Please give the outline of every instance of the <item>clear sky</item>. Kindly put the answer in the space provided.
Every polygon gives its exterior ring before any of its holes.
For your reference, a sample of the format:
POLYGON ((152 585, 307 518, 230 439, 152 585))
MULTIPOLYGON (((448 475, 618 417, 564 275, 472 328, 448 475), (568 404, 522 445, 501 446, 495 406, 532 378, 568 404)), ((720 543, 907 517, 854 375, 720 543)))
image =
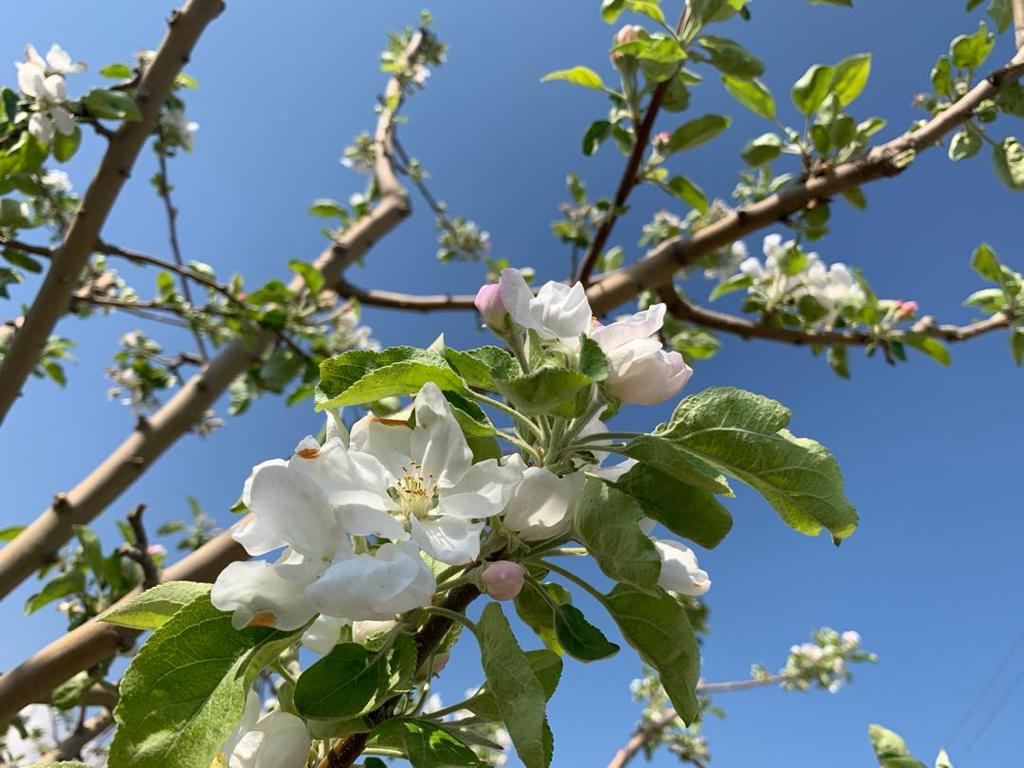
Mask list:
MULTIPOLYGON (((903 733, 919 756, 929 761, 967 715, 973 716, 948 746, 957 768, 1018 764, 1024 751, 1024 688, 1011 689, 1024 669, 1024 653, 1018 653, 989 688, 986 683, 1024 630, 1020 594, 1022 380, 1001 334, 956 348, 948 371, 922 356, 896 369, 854 353, 852 381, 841 381, 805 350, 726 337, 719 357, 696 365, 690 391, 726 383, 778 398, 795 410, 793 431, 815 437, 835 451, 861 515, 861 529, 840 548, 789 531, 759 497, 743 492, 732 502, 735 529, 719 550, 700 554, 715 583, 708 597, 713 619, 703 667, 709 680, 742 678, 755 660, 773 667, 817 625, 858 629, 881 663, 857 670, 855 684, 835 696, 763 690, 720 699, 730 717, 708 726, 716 766, 858 767, 872 764, 866 725, 878 721, 903 733)), ((373 98, 382 86, 376 59, 387 31, 416 21, 421 2, 235 2, 204 36, 189 68, 202 87, 188 98, 190 116, 201 124, 195 153, 172 163, 185 256, 214 264, 222 275, 242 269, 251 285, 285 273, 289 258, 312 260, 323 245, 318 223, 305 212, 314 197, 346 198, 363 184, 337 163, 342 148, 373 121, 373 98)), ((451 45, 449 60, 410 107, 402 141, 432 171, 434 192, 492 233, 494 252, 549 278, 565 277, 569 255, 549 234, 568 170, 579 170, 596 196, 612 193, 623 161, 610 146, 589 160, 578 153, 583 129, 607 111, 600 94, 537 80, 550 70, 585 63, 610 76, 606 55, 612 33, 591 1, 462 2, 435 0, 436 31, 451 45)), ((974 318, 959 302, 981 285, 968 267, 970 251, 985 239, 1017 270, 1021 200, 997 184, 985 156, 954 167, 939 149, 921 157, 902 179, 870 185, 866 212, 835 204, 832 235, 818 246, 824 259, 862 266, 881 296, 914 300, 946 322, 974 318)), ((858 0, 856 10, 811 6, 801 0, 757 0, 753 22, 722 28, 761 54, 783 118, 796 119, 787 96, 790 84, 811 64, 874 51, 872 80, 853 113, 889 117, 892 137, 916 117, 910 97, 928 86, 929 68, 953 35, 975 29, 977 16, 963 13, 963 0, 858 0)), ((67 390, 34 380, 0 433, 3 486, 0 526, 27 522, 99 462, 132 425, 129 410, 106 400, 104 371, 120 334, 138 323, 116 318, 63 322, 59 330, 80 343, 67 390)), ((290 451, 297 439, 320 426, 310 407, 267 399, 205 440, 189 436, 109 510, 97 527, 111 539, 111 520, 143 501, 150 505, 152 522, 187 515, 186 495, 192 494, 223 524, 252 464, 290 451)), ((26 41, 42 49, 57 41, 91 68, 68 85, 81 94, 101 66, 157 44, 170 3, 37 1, 6 6, 0 32, 0 60, 14 62, 26 41)), ((628 735, 637 714, 626 687, 640 667, 630 651, 590 668, 570 661, 551 707, 556 766, 603 766, 628 735)), ((436 265, 432 216, 421 206, 351 277, 366 286, 419 291, 474 291, 484 272, 478 265, 436 265)), ((725 110, 736 118, 730 130, 712 144, 671 162, 713 194, 726 197, 736 181, 739 147, 769 127, 731 102, 713 79, 696 91, 689 115, 725 110)), ((123 245, 165 254, 164 220, 148 185, 153 163, 147 153, 104 232, 123 245)), ((469 315, 412 316, 368 310, 366 318, 383 344, 427 344, 442 330, 454 345, 485 343, 469 315)), ((29 584, 0 606, 0 667, 9 667, 61 630, 62 618, 48 609, 26 620, 20 612, 29 584)), ((635 260, 640 225, 671 200, 643 191, 613 237, 635 260)), ((481 678, 474 650, 464 646, 442 688, 449 698, 481 678)), ((77 189, 84 190, 99 150, 93 141, 70 166, 77 189)), ((648 427, 665 413, 623 413, 623 427, 648 427)), ((1009 59, 1009 38, 1003 38, 991 61, 1009 59)), ((659 125, 671 130, 682 119, 668 115, 659 125)), ((660 753, 654 765, 674 765, 672 756, 660 753)), ((760 236, 747 240, 752 252, 760 252, 760 236)))

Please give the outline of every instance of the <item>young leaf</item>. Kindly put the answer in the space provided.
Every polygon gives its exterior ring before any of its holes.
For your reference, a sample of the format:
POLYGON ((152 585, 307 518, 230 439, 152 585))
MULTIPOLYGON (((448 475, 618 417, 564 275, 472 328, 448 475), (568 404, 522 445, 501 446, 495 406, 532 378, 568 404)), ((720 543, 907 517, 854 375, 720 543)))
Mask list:
POLYGON ((842 106, 846 106, 854 101, 863 90, 869 78, 871 63, 871 54, 863 53, 846 58, 837 65, 834 71, 830 87, 831 92, 835 95, 842 106))
POLYGON ((1014 328, 1010 335, 1010 342, 1012 355, 1016 365, 1019 367, 1024 365, 1024 328, 1014 328))
POLYGON ((960 35, 951 42, 950 55, 954 66, 969 69, 976 69, 982 65, 988 57, 995 43, 995 36, 990 33, 984 21, 980 21, 978 30, 972 35, 960 35))
POLYGON ((399 720, 391 719, 384 722, 373 731, 373 737, 379 741, 400 743, 411 765, 415 768, 450 768, 454 766, 471 768, 484 765, 472 750, 449 731, 433 723, 423 720, 399 720))
POLYGON ((729 117, 713 114, 708 114, 689 121, 675 130, 672 134, 669 144, 669 151, 673 153, 694 148, 711 140, 727 128, 732 121, 729 117))
POLYGON ((678 175, 671 178, 667 185, 671 192, 702 214, 706 214, 709 206, 707 198, 705 194, 696 184, 686 177, 681 175, 678 175))
MULTIPOLYGON (((543 690, 546 702, 552 697, 559 683, 563 666, 560 654, 548 649, 527 650, 525 654, 530 668, 536 676, 543 690)), ((501 716, 493 696, 484 688, 466 702, 465 708, 488 720, 501 720, 501 716)))
POLYGON ((506 381, 495 382, 499 390, 523 413, 527 415, 545 413, 559 405, 573 399, 579 392, 593 383, 592 379, 584 373, 560 368, 545 367, 521 376, 517 376, 506 381))
POLYGON ((810 67, 793 86, 791 94, 793 102, 802 113, 809 116, 814 114, 827 96, 835 73, 833 67, 817 64, 810 67))
POLYGON ((619 646, 610 642, 598 628, 590 624, 579 609, 570 604, 562 604, 555 610, 554 625, 558 640, 569 655, 581 661, 588 662, 609 658, 618 652, 619 646))
POLYGON ((948 349, 939 341, 931 337, 920 334, 912 333, 908 333, 903 338, 904 343, 924 353, 944 366, 950 365, 951 359, 948 349))
POLYGON ((439 354, 409 347, 392 347, 379 352, 368 350, 352 350, 323 361, 320 366, 320 381, 316 394, 316 407, 318 411, 329 408, 366 403, 386 397, 413 394, 428 382, 434 382, 441 390, 466 392, 466 384, 439 354))
POLYGON ((29 597, 24 608, 26 615, 31 614, 55 600, 85 590, 85 574, 80 570, 73 570, 55 577, 47 582, 39 592, 29 597))
POLYGON ((768 88, 762 83, 755 79, 743 79, 732 76, 723 76, 722 80, 725 88, 739 103, 756 114, 770 120, 774 120, 776 113, 776 108, 773 96, 768 88))
POLYGON ((687 723, 692 723, 701 712, 695 691, 700 675, 700 652, 691 626, 684 610, 676 600, 660 589, 652 595, 625 584, 618 584, 606 597, 606 605, 628 643, 637 650, 643 660, 658 671, 662 685, 680 716, 687 723))
POLYGON ((556 636, 554 626, 554 610, 551 603, 558 605, 571 602, 571 594, 559 584, 552 582, 539 584, 539 589, 544 590, 549 600, 539 594, 538 589, 527 583, 514 600, 514 607, 519 618, 536 633, 549 649, 560 655, 563 650, 556 636))
POLYGON ((992 161, 996 177, 1008 187, 1015 191, 1024 190, 1024 147, 1015 137, 1007 137, 1000 144, 993 147, 992 161))
POLYGON ((903 738, 893 731, 873 723, 869 728, 869 737, 877 760, 881 768, 926 768, 923 764, 915 759, 910 752, 903 738))
POLYGON ((186 605, 154 633, 131 662, 120 684, 120 698, 114 713, 118 725, 110 750, 109 764, 147 768, 208 768, 217 751, 236 726, 243 710, 248 688, 257 671, 253 662, 263 644, 288 636, 268 628, 233 629, 231 614, 220 612, 211 605, 207 596, 201 596, 186 605))
POLYGON ((671 442, 656 435, 639 435, 617 452, 653 467, 677 481, 718 494, 729 496, 734 495, 725 477, 706 463, 677 447, 671 442))
POLYGON ((545 691, 537 675, 533 670, 526 655, 520 647, 499 604, 492 601, 485 606, 478 624, 478 636, 487 688, 493 699, 519 756, 526 768, 547 768, 550 762, 550 752, 544 748, 547 728, 545 713, 545 691))
POLYGON ((606 90, 605 86, 602 81, 601 77, 594 71, 584 66, 577 66, 570 69, 555 71, 548 74, 541 78, 541 83, 558 80, 563 80, 584 87, 599 90, 606 90))
POLYGON ((594 478, 588 478, 575 508, 573 523, 576 538, 589 550, 603 572, 614 580, 632 584, 643 590, 654 590, 661 571, 661 560, 651 540, 640 531, 639 522, 643 515, 641 507, 630 497, 594 478))
POLYGON ((725 75, 743 79, 750 79, 762 75, 764 71, 764 65, 762 61, 737 42, 727 38, 716 36, 704 36, 697 41, 706 50, 710 58, 710 63, 725 75))
POLYGON ((659 522, 674 533, 707 548, 715 548, 730 531, 733 523, 731 513, 709 492, 678 481, 672 477, 644 463, 638 463, 619 478, 615 485, 617 489, 629 495, 638 502, 645 515, 659 522))
POLYGON ((825 527, 836 540, 849 536, 856 527, 857 514, 844 493, 842 476, 836 461, 824 447, 812 440, 796 437, 784 429, 791 413, 779 403, 755 394, 732 388, 711 388, 682 400, 669 422, 658 427, 655 434, 719 470, 741 480, 760 492, 790 526, 802 533, 815 536, 825 527))
POLYGON ((776 134, 768 132, 748 142, 741 152, 741 157, 751 166, 763 165, 774 160, 780 156, 783 145, 782 139, 776 134))
POLYGON ((971 264, 972 268, 984 278, 992 282, 1001 283, 1002 275, 1002 269, 999 261, 993 249, 987 243, 983 243, 975 249, 972 255, 971 264))
POLYGON ((185 581, 173 581, 159 584, 132 597, 127 598, 111 607, 108 611, 97 617, 101 621, 142 630, 154 630, 162 626, 179 610, 199 597, 207 595, 211 588, 210 584, 185 581))
POLYGON ((91 114, 102 119, 124 120, 134 122, 142 119, 142 114, 132 96, 126 92, 101 89, 93 89, 83 98, 82 103, 91 114))
POLYGON ((470 387, 495 390, 495 380, 507 380, 522 374, 519 364, 506 350, 493 346, 486 346, 464 351, 445 347, 443 354, 449 365, 459 373, 470 387))

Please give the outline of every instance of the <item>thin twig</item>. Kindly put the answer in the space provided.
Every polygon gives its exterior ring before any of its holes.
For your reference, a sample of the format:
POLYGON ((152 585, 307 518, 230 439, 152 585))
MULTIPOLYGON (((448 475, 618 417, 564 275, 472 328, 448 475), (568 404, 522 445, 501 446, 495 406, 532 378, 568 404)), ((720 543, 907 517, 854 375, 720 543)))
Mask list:
POLYGON ((83 722, 52 750, 44 754, 36 764, 40 765, 56 763, 75 759, 80 757, 82 750, 91 742, 101 736, 114 726, 115 721, 111 710, 107 709, 83 722))
POLYGON ((339 296, 358 300, 362 305, 382 307, 399 310, 429 311, 438 310, 475 310, 474 296, 469 294, 459 295, 455 294, 419 295, 372 289, 365 289, 357 286, 342 278, 335 285, 335 289, 339 296))
POLYGON ((148 537, 142 519, 146 504, 138 504, 127 516, 127 520, 135 536, 135 544, 124 544, 118 550, 118 554, 130 558, 141 566, 144 576, 142 583, 142 590, 150 589, 160 582, 160 570, 154 561, 149 551, 148 537))

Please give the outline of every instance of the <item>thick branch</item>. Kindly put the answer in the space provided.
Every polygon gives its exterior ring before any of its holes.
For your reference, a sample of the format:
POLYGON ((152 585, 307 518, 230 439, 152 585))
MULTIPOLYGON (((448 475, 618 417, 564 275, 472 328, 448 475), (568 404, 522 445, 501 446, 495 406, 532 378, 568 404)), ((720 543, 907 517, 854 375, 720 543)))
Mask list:
POLYGON ((1011 0, 1012 4, 1012 9, 1014 21, 1015 41, 1018 49, 1024 48, 1024 0, 1011 0))
MULTIPOLYGON (((755 338, 799 345, 848 346, 865 346, 878 340, 872 335, 861 331, 847 330, 812 331, 783 327, 776 327, 754 322, 746 318, 720 312, 691 304, 681 297, 672 286, 664 286, 657 291, 659 296, 666 304, 669 312, 678 319, 748 339, 755 338)), ((937 325, 929 318, 924 318, 913 326, 911 332, 950 342, 964 341, 996 330, 1008 328, 1010 320, 1004 313, 999 312, 984 320, 961 326, 947 324, 937 325)), ((906 336, 907 331, 896 329, 886 334, 886 338, 898 340, 906 336)))
POLYGON ((769 226, 805 208, 814 201, 824 201, 841 192, 877 179, 897 176, 904 168, 908 153, 923 151, 941 141, 943 137, 970 117, 982 101, 992 98, 1003 88, 1017 81, 1024 70, 1024 50, 1020 50, 1008 65, 990 75, 949 108, 917 129, 874 148, 862 158, 838 166, 829 172, 812 176, 785 190, 758 202, 734 211, 690 236, 670 239, 651 249, 643 260, 608 275, 588 288, 588 297, 595 314, 602 315, 627 302, 644 289, 655 289, 670 283, 678 270, 750 233, 769 226))
POLYGON ((419 295, 372 289, 360 288, 341 277, 334 286, 339 296, 358 300, 362 305, 382 307, 399 310, 407 310, 427 312, 437 310, 475 310, 474 295, 455 295, 449 294, 427 295, 419 295))
MULTIPOLYGON (((227 389, 231 382, 255 361, 276 336, 272 331, 262 331, 254 338, 238 339, 229 344, 150 418, 140 421, 131 435, 89 475, 71 490, 56 497, 54 503, 13 540, 0 550, 0 597, 4 596, 42 565, 52 560, 56 552, 72 536, 72 526, 88 524, 122 493, 178 439, 186 433, 227 389)), ((345 270, 409 214, 408 198, 390 167, 390 138, 396 113, 383 109, 375 133, 379 147, 375 171, 382 196, 371 213, 356 222, 320 254, 314 265, 324 277, 326 285, 336 285, 345 270)), ((385 103, 402 97, 401 84, 394 77, 387 85, 385 103)), ((419 52, 423 34, 417 33, 406 55, 412 56, 419 52)), ((301 276, 296 276, 288 287, 297 293, 305 286, 301 276)))
MULTIPOLYGON (((49 701, 51 690, 79 671, 86 670, 131 645, 140 632, 94 620, 80 626, 46 646, 27 660, 0 676, 0 722, 7 721, 29 703, 49 701)), ((231 537, 230 532, 224 532, 162 573, 164 580, 212 581, 229 563, 248 557, 243 548, 231 537)), ((122 598, 122 602, 136 595, 139 589, 122 598)))
MULTIPOLYGON (((657 84, 651 95, 645 115, 639 125, 635 126, 635 142, 618 185, 612 207, 605 216, 577 272, 576 279, 586 286, 614 226, 632 191, 639 183, 638 173, 643 157, 649 146, 651 133, 657 116, 672 80, 670 78, 657 84)), ((685 18, 686 3, 684 3, 684 11, 679 20, 676 30, 678 35, 685 18)))
POLYGON ((15 335, 0 367, 0 423, 3 420, 35 366, 58 320, 68 306, 93 247, 146 139, 153 132, 161 108, 172 89, 175 79, 204 29, 224 8, 223 0, 188 0, 183 9, 171 16, 167 33, 153 61, 147 68, 138 88, 136 99, 142 115, 139 121, 125 121, 111 140, 95 176, 82 199, 21 329, 15 335))

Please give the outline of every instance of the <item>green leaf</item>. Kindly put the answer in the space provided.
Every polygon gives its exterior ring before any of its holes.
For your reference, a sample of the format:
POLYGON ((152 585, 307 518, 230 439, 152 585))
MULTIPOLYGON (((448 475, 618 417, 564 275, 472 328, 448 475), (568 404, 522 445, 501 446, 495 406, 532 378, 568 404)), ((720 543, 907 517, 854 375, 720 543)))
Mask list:
POLYGON ((198 598, 210 593, 211 584, 186 581, 172 581, 159 584, 134 596, 126 598, 113 606, 106 612, 97 617, 100 621, 143 630, 154 630, 164 625, 177 611, 198 598))
POLYGON ((625 0, 602 0, 601 9, 601 16, 607 23, 611 24, 615 22, 625 8, 625 0))
POLYGON ((258 669, 262 646, 285 636, 269 628, 233 629, 231 614, 220 612, 210 604, 208 596, 200 596, 183 607, 152 635, 132 660, 120 684, 120 698, 114 713, 118 725, 110 752, 110 764, 138 768, 207 768, 224 741, 236 727, 243 710, 248 689, 258 669))
POLYGON ((878 763, 883 768, 926 768, 923 764, 913 758, 904 740, 895 732, 876 724, 871 724, 869 728, 869 737, 878 763))
POLYGON ((835 73, 834 67, 818 64, 810 67, 795 83, 791 92, 792 99, 797 108, 805 115, 809 116, 814 114, 828 95, 835 73))
POLYGON ((329 408, 366 403, 387 397, 414 394, 427 382, 434 382, 442 390, 464 392, 467 385, 439 354, 410 347, 392 347, 379 352, 367 350, 352 350, 324 361, 320 365, 320 381, 316 394, 316 407, 318 411, 329 408))
POLYGON ((710 58, 710 63, 725 75, 729 75, 737 78, 748 79, 760 76, 764 71, 764 65, 762 61, 737 42, 727 38, 716 36, 704 36, 697 41, 706 50, 710 58))
POLYGON ((625 584, 618 584, 606 597, 606 606, 615 620, 627 642, 636 649, 643 660, 658 671, 661 683, 681 718, 688 724, 694 722, 700 713, 700 706, 695 691, 700 675, 700 651, 685 611, 675 599, 660 589, 652 595, 625 584))
POLYGON ((564 650, 559 643, 554 630, 554 611, 551 604, 571 603, 571 594, 559 584, 552 582, 545 582, 536 587, 526 585, 515 598, 514 605, 516 612, 520 619, 536 633, 549 649, 560 655, 564 650), (547 599, 540 595, 538 590, 544 590, 548 597, 547 599))
POLYGON ((294 272, 300 275, 310 293, 314 295, 318 294, 322 289, 324 285, 325 279, 322 273, 312 264, 293 259, 289 263, 289 268, 294 272))
MULTIPOLYGON (((530 668, 536 676, 544 693, 545 701, 550 700, 557 688, 561 676, 563 665, 559 654, 549 649, 526 650, 525 654, 530 668)), ((501 720, 501 714, 493 697, 485 687, 465 703, 465 708, 488 720, 501 720)))
POLYGON ((768 132, 748 142, 741 152, 741 157, 751 166, 763 165, 774 160, 780 156, 783 146, 783 141, 778 135, 768 132))
POLYGON ((605 380, 609 373, 609 362, 599 344, 588 337, 584 336, 581 340, 581 348, 579 358, 579 370, 593 381, 597 382, 605 380))
POLYGON ((677 481, 717 494, 728 496, 734 495, 725 477, 702 460, 678 448, 671 442, 656 435, 639 435, 616 452, 653 467, 677 481))
POLYGON ((707 114, 690 121, 676 129, 672 134, 669 144, 669 151, 673 153, 694 148, 703 144, 716 137, 730 125, 731 119, 725 116, 713 114, 707 114))
POLYGON ((132 96, 126 92, 103 89, 93 89, 83 98, 82 103, 91 114, 102 119, 125 120, 131 122, 140 121, 143 115, 132 96))
POLYGON ((951 42, 950 49, 950 56, 954 66, 967 69, 976 69, 982 65, 988 57, 995 43, 995 38, 988 29, 984 21, 980 21, 978 30, 973 35, 960 35, 951 42))
POLYGON ((1013 21, 1013 9, 1010 0, 991 0, 987 10, 988 15, 993 21, 997 29, 998 34, 1005 32, 1013 21))
POLYGON ((443 727, 424 720, 398 720, 392 719, 384 722, 373 731, 373 737, 391 742, 400 742, 412 768, 452 768, 466 766, 470 767, 487 765, 480 761, 472 749, 443 727))
POLYGON ((415 643, 410 637, 403 634, 388 653, 382 654, 354 643, 337 644, 331 652, 307 668, 300 676, 295 687, 294 704, 299 714, 306 718, 317 719, 345 719, 359 716, 373 710, 380 700, 398 687, 407 687, 411 679, 416 656, 415 643))
POLYGON ((66 162, 74 156, 80 146, 82 134, 80 128, 76 125, 70 135, 65 135, 59 132, 54 133, 53 148, 54 157, 60 162, 66 162))
POLYGON ((1015 363, 1018 367, 1024 365, 1024 328, 1017 327, 1010 333, 1010 342, 1012 355, 1015 363))
POLYGON ((545 367, 525 375, 517 376, 505 381, 495 382, 498 388, 518 410, 527 415, 545 413, 562 404, 576 397, 578 393, 592 384, 593 380, 584 373, 560 368, 545 367))
POLYGON ((1012 190, 1017 191, 1024 190, 1024 147, 1015 137, 1007 137, 1002 143, 993 147, 992 161, 996 177, 1012 190))
POLYGON ((588 88, 599 90, 607 90, 600 76, 591 69, 583 66, 577 66, 573 68, 551 72, 541 78, 541 83, 546 82, 559 80, 563 80, 573 84, 588 88))
POLYGON ((653 590, 656 586, 661 570, 661 560, 652 542, 638 527, 644 512, 634 499, 595 478, 587 478, 575 508, 573 522, 575 538, 587 548, 605 574, 614 580, 635 585, 640 589, 653 590))
POLYGON ((31 227, 30 211, 27 203, 11 198, 0 199, 0 227, 21 228, 31 227))
POLYGON ((827 361, 832 370, 841 378, 846 379, 850 379, 850 372, 848 362, 848 350, 846 346, 836 345, 829 347, 827 354, 827 361))
POLYGON ((610 642, 598 628, 590 624, 579 609, 570 604, 560 604, 554 612, 554 626, 558 640, 569 655, 583 662, 595 661, 611 657, 619 651, 619 646, 610 642))
POLYGON ((614 486, 638 502, 645 515, 659 522, 674 533, 707 548, 715 548, 730 531, 733 523, 731 514, 715 497, 711 492, 683 483, 647 464, 638 463, 620 477, 614 486))
POLYGON ((681 175, 678 175, 671 178, 667 185, 670 191, 677 197, 681 199, 693 208, 702 214, 706 214, 709 206, 707 198, 704 192, 696 184, 686 177, 681 175))
POLYGON ((842 191, 841 194, 844 200, 853 207, 858 210, 864 210, 867 206, 867 199, 863 191, 860 187, 852 187, 842 191))
POLYGON ((133 75, 133 69, 127 64, 118 62, 107 65, 99 70, 99 74, 103 77, 114 79, 130 79, 133 75))
POLYGON ((868 52, 849 57, 840 62, 835 68, 830 86, 830 90, 844 107, 851 103, 861 94, 869 78, 872 56, 868 52))
POLYGON ((15 525, 13 526, 8 526, 0 529, 0 542, 5 542, 10 541, 17 537, 26 527, 22 525, 15 525))
POLYGON ((655 434, 719 470, 745 482, 759 492, 776 510, 786 523, 801 533, 816 536, 824 526, 836 540, 849 536, 856 528, 857 514, 844 493, 842 475, 834 458, 823 446, 812 440, 796 437, 784 429, 791 414, 783 405, 764 397, 733 388, 711 388, 682 400, 669 422, 658 427, 655 434))
POLYGON ((480 647, 487 688, 493 699, 519 756, 526 768, 548 768, 550 756, 544 745, 547 727, 545 713, 545 691, 537 675, 533 670, 526 655, 520 647, 499 604, 493 601, 485 606, 478 624, 477 637, 480 647))
POLYGON ((957 132, 952 138, 949 149, 948 155, 951 160, 956 161, 962 160, 974 156, 981 148, 982 144, 982 140, 978 134, 966 128, 957 132))
POLYGON ((907 333, 902 337, 902 341, 907 345, 919 350, 944 366, 950 365, 951 359, 949 351, 941 342, 934 338, 916 333, 907 333))
POLYGON ((73 531, 82 548, 83 554, 97 580, 101 583, 104 581, 105 559, 102 552, 102 548, 97 534, 86 526, 74 525, 73 531))
POLYGON ((52 602, 63 597, 83 591, 85 587, 85 577, 83 571, 75 570, 57 576, 47 582, 39 592, 29 597, 24 608, 26 616, 31 614, 52 602))
POLYGON ((452 368, 459 373, 470 387, 492 390, 496 389, 495 380, 507 380, 521 375, 521 369, 517 361, 506 351, 494 346, 485 346, 474 349, 463 351, 447 348, 443 352, 443 356, 452 368))
POLYGON ((612 124, 606 120, 599 120, 592 123, 588 128, 584 135, 582 142, 582 151, 585 156, 591 156, 599 147, 610 134, 612 129, 612 124))
POLYGON ((1002 278, 1002 267, 993 249, 987 243, 983 243, 975 249, 972 255, 971 264, 972 268, 984 278, 993 282, 1000 283, 1002 278))
POLYGON ((322 218, 339 218, 344 219, 348 217, 348 212, 342 204, 332 199, 322 198, 314 201, 309 210, 309 214, 322 218))
POLYGON ((760 81, 753 79, 743 79, 732 76, 723 76, 722 80, 725 88, 739 103, 754 113, 769 120, 775 120, 776 110, 774 99, 769 89, 760 81))

